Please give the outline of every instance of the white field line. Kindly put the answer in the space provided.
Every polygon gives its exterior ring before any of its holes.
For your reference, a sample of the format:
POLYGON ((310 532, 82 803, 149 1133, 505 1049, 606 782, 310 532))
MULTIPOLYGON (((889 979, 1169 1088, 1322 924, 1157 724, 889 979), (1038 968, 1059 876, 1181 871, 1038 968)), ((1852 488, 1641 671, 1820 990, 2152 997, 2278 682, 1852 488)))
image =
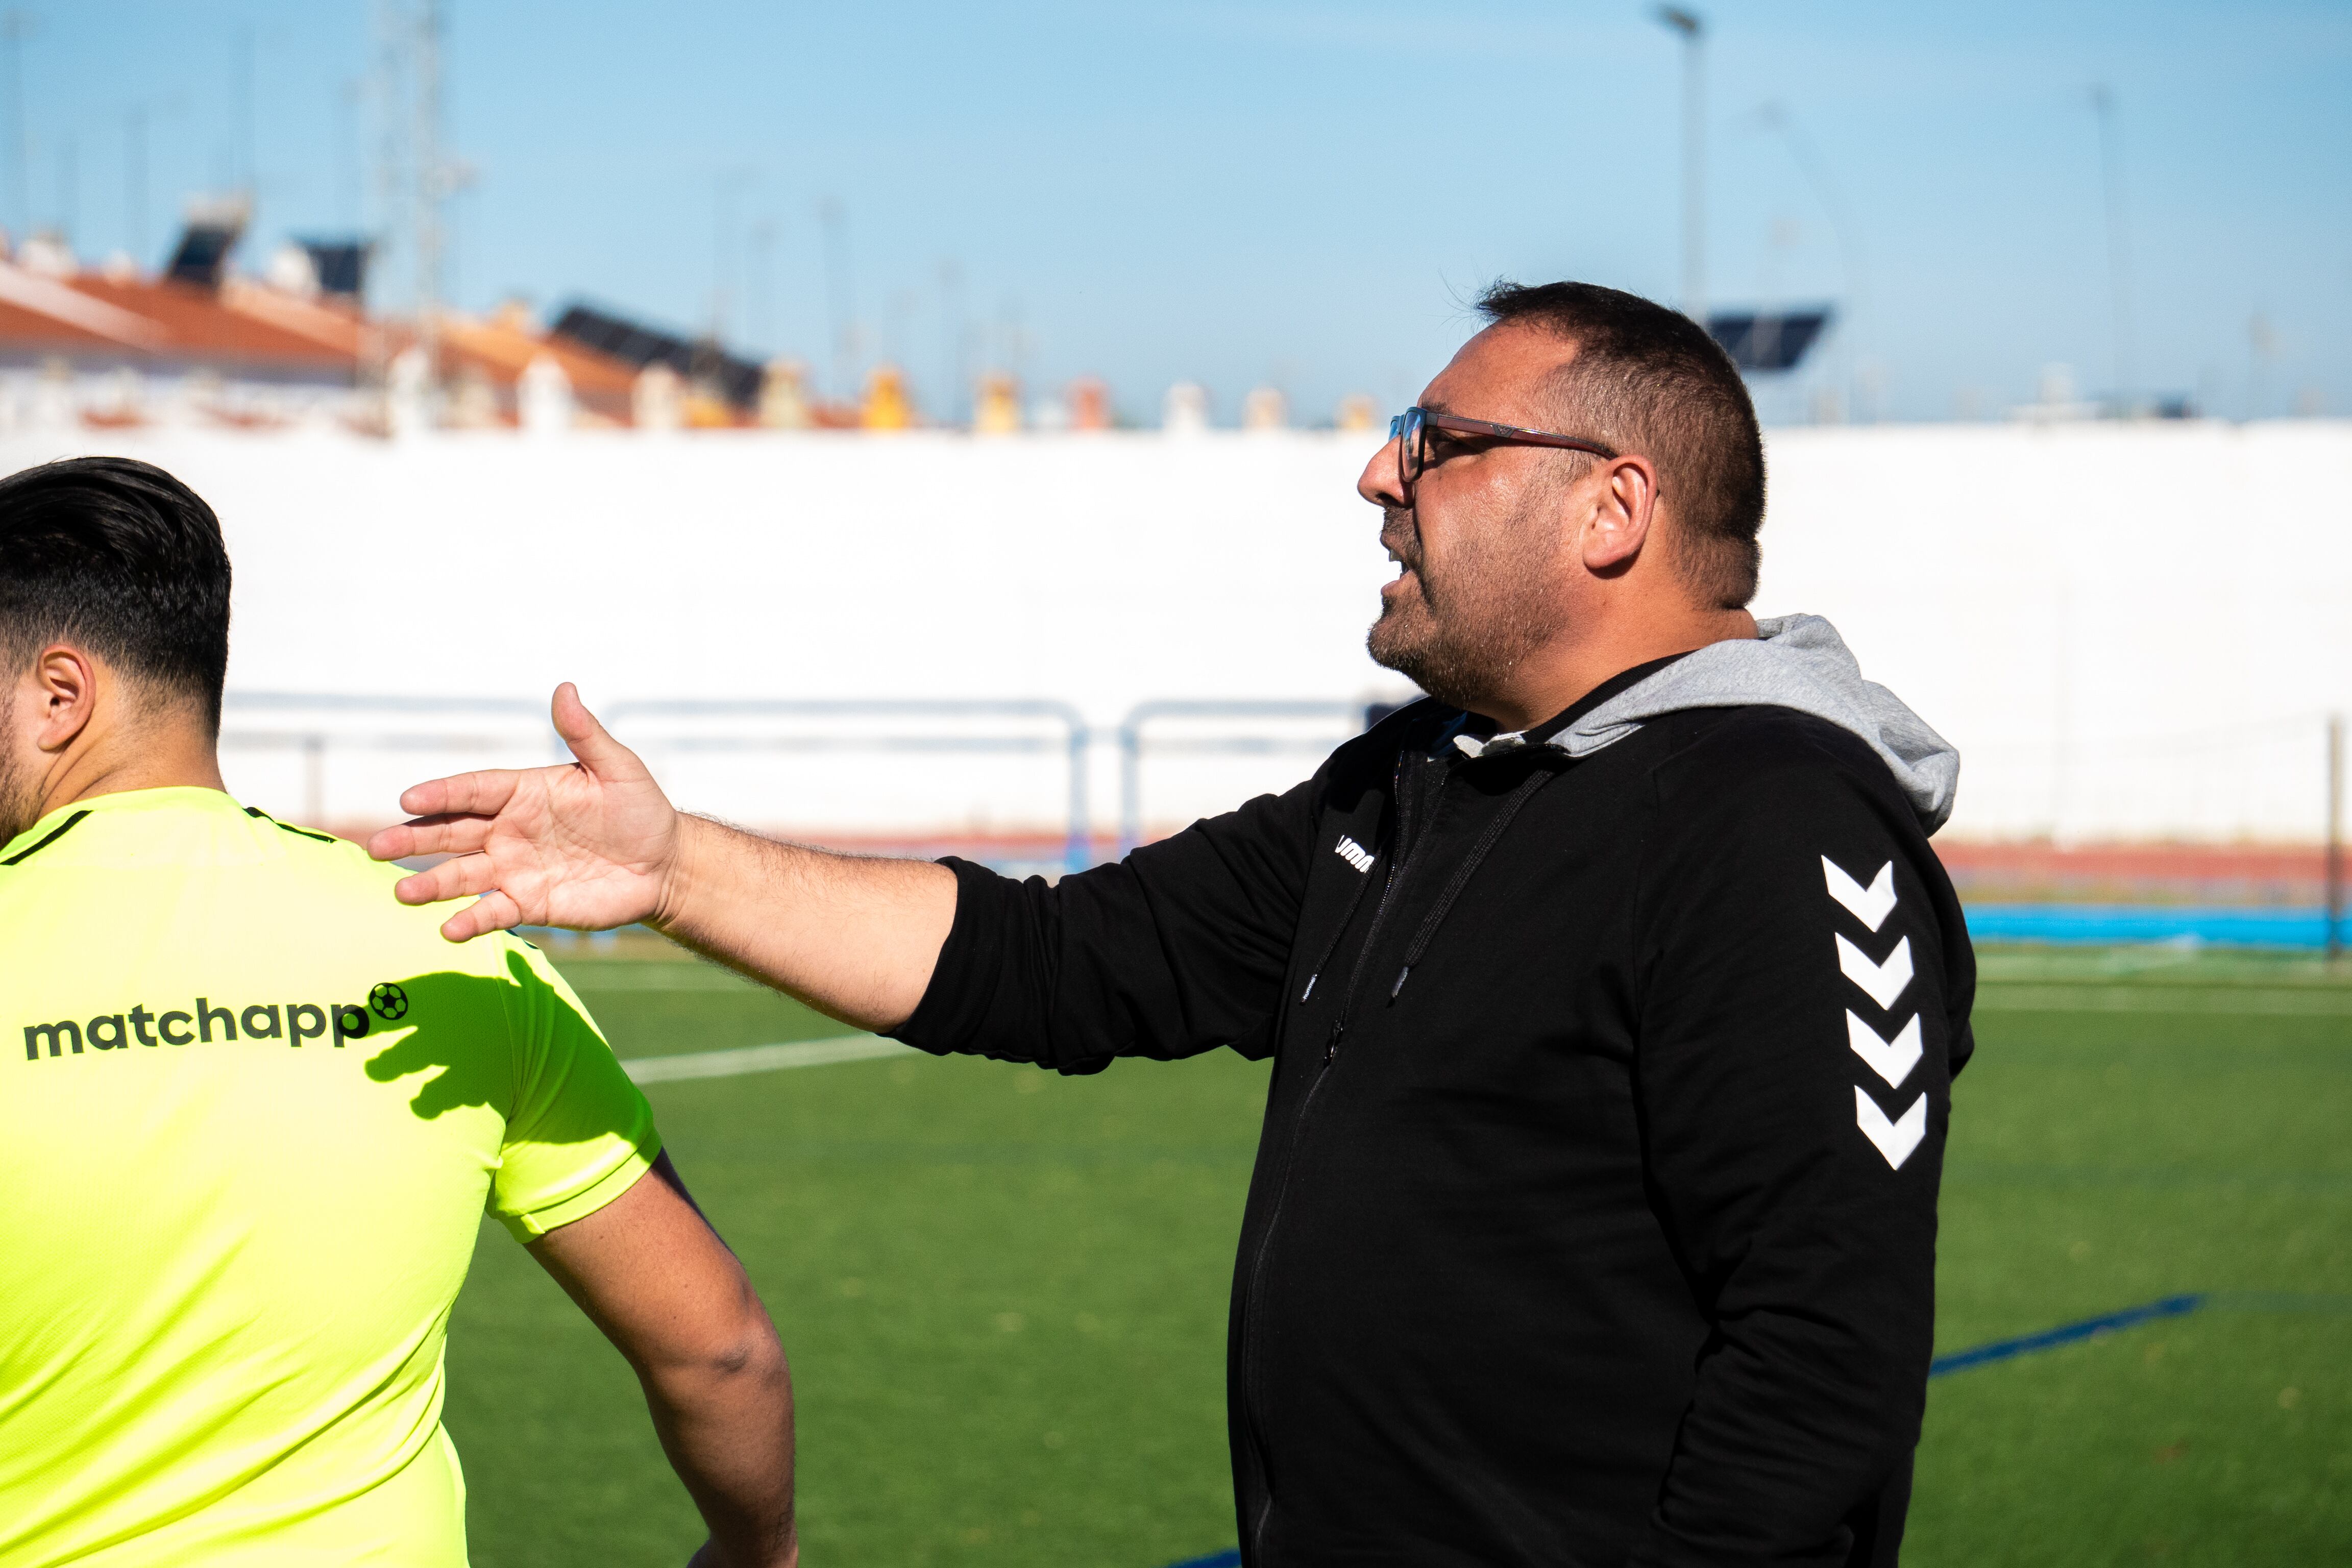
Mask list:
POLYGON ((2261 1016, 2352 1016, 2352 989, 2312 987, 2307 989, 2231 987, 2195 988, 2171 985, 2105 986, 2002 983, 1983 986, 1974 1005, 1979 1012, 2145 1013, 2261 1016))
MULTIPOLYGON (((2147 986, 2021 985, 2012 984, 1988 985, 1978 994, 1978 1011, 2239 1014, 2242 1015, 2352 1016, 2352 991, 2219 988, 2208 990, 2147 986)), ((624 1060, 621 1066, 638 1084, 732 1077, 889 1057, 912 1049, 890 1039, 861 1035, 624 1060)))
POLYGON ((633 1080, 640 1084, 687 1079, 722 1078, 894 1056, 912 1049, 889 1039, 862 1035, 659 1057, 624 1059, 621 1064, 633 1080))

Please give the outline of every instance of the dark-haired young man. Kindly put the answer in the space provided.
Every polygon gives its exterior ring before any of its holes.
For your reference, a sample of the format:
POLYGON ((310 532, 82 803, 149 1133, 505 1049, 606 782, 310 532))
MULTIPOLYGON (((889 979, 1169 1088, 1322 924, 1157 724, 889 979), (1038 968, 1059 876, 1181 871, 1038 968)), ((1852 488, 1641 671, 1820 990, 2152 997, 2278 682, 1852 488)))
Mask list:
POLYGON ((472 952, 439 942, 430 915, 388 899, 389 872, 341 840, 280 825, 225 795, 215 752, 227 646, 231 570, 210 508, 163 470, 125 459, 86 458, 0 479, 0 1093, 10 1123, 0 1170, 0 1564, 378 1563, 463 1568, 465 1487, 441 1424, 443 1335, 487 1206, 528 1247, 638 1371, 661 1439, 713 1532, 698 1563, 765 1568, 793 1563, 791 1386, 776 1333, 734 1258, 702 1221, 664 1155, 646 1104, 565 984, 530 945, 506 936, 472 952))
POLYGON ((1179 1058, 1225 1047, 1275 1064, 1233 1295, 1229 1408, 1244 1561, 1252 1564, 1893 1564, 1900 1539, 1929 1356, 1937 1195, 1951 1076, 1969 1057, 1973 963, 1958 907, 1927 839, 1950 810, 1957 755, 1857 666, 1821 619, 1752 620, 1765 470, 1755 416, 1735 368, 1694 322, 1628 294, 1563 283, 1489 292, 1488 321, 1405 415, 1359 484, 1398 563, 1369 647, 1431 695, 1339 750, 1310 781, 1057 884, 1009 882, 977 867, 850 859, 761 841, 678 813, 563 687, 554 710, 579 766, 436 781, 403 797, 425 819, 377 837, 379 856, 450 848, 461 857, 401 884, 404 900, 487 894, 444 926, 457 940, 520 920, 588 927, 643 920, 846 1019, 919 1045, 1091 1072, 1121 1057, 1179 1058))

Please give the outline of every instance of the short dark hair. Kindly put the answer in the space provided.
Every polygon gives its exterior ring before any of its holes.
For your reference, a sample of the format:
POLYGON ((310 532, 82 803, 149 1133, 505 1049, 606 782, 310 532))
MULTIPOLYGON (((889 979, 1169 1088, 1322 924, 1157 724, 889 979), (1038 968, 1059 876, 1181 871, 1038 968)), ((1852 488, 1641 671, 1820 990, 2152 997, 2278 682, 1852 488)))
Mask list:
POLYGON ((1477 308, 1491 323, 1523 322, 1574 342, 1577 352, 1552 388, 1582 423, 1574 433, 1649 458, 1658 469, 1660 495, 1670 502, 1677 528, 1672 554, 1693 591, 1716 607, 1742 608, 1756 592, 1760 557, 1758 537, 1765 515, 1766 479, 1760 431, 1751 401, 1735 363, 1697 321, 1636 295, 1572 280, 1533 286, 1500 280, 1483 293, 1477 308))
POLYGON ((227 657, 232 572, 217 519, 211 508, 176 478, 152 465, 124 458, 91 457, 50 462, 0 479, 0 650, 16 668, 53 639, 79 640, 145 686, 199 703, 217 733, 227 657))

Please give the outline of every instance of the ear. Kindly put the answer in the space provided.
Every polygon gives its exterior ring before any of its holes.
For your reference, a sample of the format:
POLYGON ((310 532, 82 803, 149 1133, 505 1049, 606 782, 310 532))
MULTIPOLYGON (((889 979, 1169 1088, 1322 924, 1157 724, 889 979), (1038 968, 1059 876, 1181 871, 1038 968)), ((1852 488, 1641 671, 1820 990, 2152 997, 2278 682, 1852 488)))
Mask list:
POLYGON ((1609 459, 1597 476, 1592 513, 1580 544, 1585 567, 1597 575, 1614 575, 1629 568, 1642 551, 1654 520, 1657 489, 1655 470, 1647 458, 1633 455, 1609 459))
POLYGON ((34 741, 44 752, 64 752, 89 727, 97 711, 101 679, 99 663, 84 650, 69 644, 54 643, 41 649, 29 679, 34 709, 29 728, 34 741))

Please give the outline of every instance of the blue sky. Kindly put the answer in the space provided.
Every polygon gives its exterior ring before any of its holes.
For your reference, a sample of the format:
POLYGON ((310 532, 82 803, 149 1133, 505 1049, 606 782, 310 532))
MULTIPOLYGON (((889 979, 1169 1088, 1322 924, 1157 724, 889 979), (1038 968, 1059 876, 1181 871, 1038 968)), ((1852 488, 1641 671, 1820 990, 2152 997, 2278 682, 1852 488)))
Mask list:
MULTIPOLYGON (((936 407, 960 341, 967 364, 1013 359, 1034 389, 1101 374, 1129 414, 1150 419, 1170 381, 1202 380, 1227 419, 1253 384, 1281 384, 1308 420, 1353 390, 1402 405, 1469 330, 1465 300, 1492 278, 1580 277, 1671 300, 1680 280, 1677 46, 1641 3, 970 5, 447 0, 450 142, 475 174, 457 205, 456 293, 473 308, 519 294, 544 310, 586 297, 691 329, 722 316, 733 338, 832 366, 822 203, 838 203, 857 360, 898 356, 936 407)), ((2044 364, 2067 363, 2088 392, 2115 384, 2116 358, 2094 83, 2114 94, 2126 190, 2133 383, 2233 416, 2352 404, 2352 6, 2317 4, 1994 4, 1933 7, 1793 1, 1700 5, 1709 17, 1709 296, 1720 305, 1838 300, 1848 317, 1800 385, 1759 385, 1767 415, 1794 416, 1822 386, 1903 419, 1996 412, 2032 396, 2044 364), (1813 149, 1816 181, 1785 126, 1813 149)), ((166 245, 185 194, 257 178, 255 264, 280 236, 377 224, 367 0, 22 0, 26 195, 0 170, 7 224, 68 222, 85 253, 166 245), (128 115, 146 106, 147 211, 129 213, 128 115), (240 60, 250 60, 252 134, 244 132, 240 60)))

